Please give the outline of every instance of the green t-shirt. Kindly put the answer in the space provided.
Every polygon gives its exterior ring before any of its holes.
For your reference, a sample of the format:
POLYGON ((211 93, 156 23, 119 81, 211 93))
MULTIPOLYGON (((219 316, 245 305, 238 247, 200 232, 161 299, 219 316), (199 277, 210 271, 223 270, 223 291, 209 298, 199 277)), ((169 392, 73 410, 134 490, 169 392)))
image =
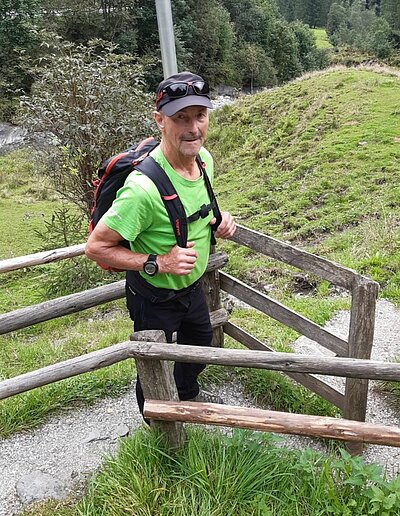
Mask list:
MULTIPOLYGON (((131 250, 138 253, 164 255, 175 245, 176 241, 169 217, 157 188, 151 179, 137 171, 133 171, 127 178, 125 184, 118 192, 112 206, 104 216, 102 220, 108 227, 121 235, 124 239, 129 241, 131 250)), ((157 287, 178 290, 189 286, 202 276, 206 268, 209 255, 211 227, 209 223, 213 215, 212 210, 207 217, 188 224, 188 241, 194 241, 197 258, 193 271, 188 275, 181 276, 169 274, 156 274, 153 278, 141 273, 148 282, 157 287)), ((210 202, 203 177, 193 180, 186 179, 174 171, 158 146, 151 154, 154 159, 166 172, 182 202, 187 216, 197 212, 202 205, 210 202)), ((213 179, 213 160, 207 149, 201 148, 200 155, 205 164, 211 183, 213 179)))

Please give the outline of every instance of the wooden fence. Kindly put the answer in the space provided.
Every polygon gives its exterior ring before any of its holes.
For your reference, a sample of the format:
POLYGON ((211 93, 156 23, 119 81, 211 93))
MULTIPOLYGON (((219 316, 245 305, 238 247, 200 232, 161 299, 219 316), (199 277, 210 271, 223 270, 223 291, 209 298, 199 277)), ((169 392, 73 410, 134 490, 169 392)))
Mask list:
MULTIPOLYGON (((384 379, 383 368, 387 368, 388 364, 367 361, 370 357, 373 342, 376 298, 378 291, 378 284, 351 270, 260 233, 239 225, 233 240, 265 255, 318 276, 349 291, 352 298, 348 340, 339 338, 317 324, 235 278, 218 270, 226 263, 227 257, 221 253, 211 255, 204 283, 215 333, 212 350, 201 349, 201 361, 212 364, 217 352, 234 356, 234 361, 230 360, 229 365, 243 365, 240 358, 233 350, 218 350, 214 348, 223 346, 223 331, 251 350, 246 367, 260 367, 283 371, 296 381, 320 395, 341 409, 346 420, 365 421, 368 386, 368 379, 384 379), (229 321, 220 303, 220 288, 260 311, 324 346, 339 358, 309 357, 272 352, 271 348, 246 331, 229 321), (312 374, 335 374, 334 370, 346 378, 345 393, 341 393, 312 374), (355 374, 353 367, 356 363, 363 363, 365 368, 362 374, 355 374), (340 360, 350 360, 345 368, 336 370, 340 360)), ((139 346, 140 351, 135 350, 133 342, 116 345, 96 353, 105 353, 98 363, 91 364, 92 354, 86 355, 18 377, 0 382, 0 399, 26 390, 129 358, 136 358, 140 376, 147 367, 142 363, 154 362, 154 357, 150 357, 151 346, 139 346)), ((0 315, 0 335, 5 333, 50 319, 86 309, 124 296, 124 280, 112 284, 0 315)), ((84 245, 1 261, 0 272, 6 272, 83 254, 84 245)), ((156 362, 167 360, 196 361, 194 351, 188 346, 164 346, 157 356, 156 362)), ((364 439, 351 439, 346 433, 350 453, 360 453, 364 439)), ((397 364, 389 364, 393 369, 391 379, 400 382, 400 370, 397 364)), ((151 399, 177 400, 167 388, 162 398, 145 397, 151 399)), ((160 374, 167 374, 162 365, 153 365, 160 374)), ((385 444, 397 445, 394 440, 388 439, 385 444)), ((192 415, 200 410, 199 403, 192 411, 192 415)), ((159 418, 166 417, 160 413, 159 418)))

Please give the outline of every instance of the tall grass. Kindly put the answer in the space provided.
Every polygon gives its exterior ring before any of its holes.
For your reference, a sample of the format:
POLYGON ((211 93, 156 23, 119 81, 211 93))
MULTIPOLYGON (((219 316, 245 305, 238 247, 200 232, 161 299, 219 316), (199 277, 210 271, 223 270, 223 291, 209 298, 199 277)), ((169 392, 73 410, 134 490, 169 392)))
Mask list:
MULTIPOLYGON (((365 464, 361 458, 352 458, 342 450, 339 457, 321 455, 310 450, 298 451, 279 447, 275 438, 269 435, 242 431, 233 431, 232 436, 191 428, 186 445, 174 453, 168 450, 159 436, 147 430, 138 431, 130 438, 122 442, 117 457, 108 459, 100 473, 91 480, 87 493, 76 505, 51 503, 41 509, 41 515, 108 516, 323 516, 352 516, 372 514, 394 516, 400 514, 400 479, 385 481, 379 466, 365 464)), ((24 514, 39 514, 33 510, 24 514)))

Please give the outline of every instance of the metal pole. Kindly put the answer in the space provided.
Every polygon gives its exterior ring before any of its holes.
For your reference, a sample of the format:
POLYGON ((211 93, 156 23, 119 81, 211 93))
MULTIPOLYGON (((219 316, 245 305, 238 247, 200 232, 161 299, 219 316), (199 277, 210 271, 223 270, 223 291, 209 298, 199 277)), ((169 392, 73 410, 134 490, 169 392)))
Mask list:
POLYGON ((177 67, 175 44, 171 5, 170 0, 156 0, 157 21, 158 25, 161 51, 161 56, 162 60, 164 79, 178 72, 177 67))

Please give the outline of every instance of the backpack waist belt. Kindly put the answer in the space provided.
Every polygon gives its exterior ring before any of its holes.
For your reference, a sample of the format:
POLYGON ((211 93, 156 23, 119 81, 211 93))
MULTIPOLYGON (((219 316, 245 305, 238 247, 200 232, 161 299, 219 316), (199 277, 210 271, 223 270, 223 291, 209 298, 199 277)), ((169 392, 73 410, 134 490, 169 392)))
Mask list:
POLYGON ((175 290, 155 287, 149 283, 136 271, 130 270, 126 272, 126 281, 128 289, 140 295, 144 298, 155 304, 164 303, 182 298, 187 295, 196 290, 201 284, 200 280, 198 280, 189 286, 179 290, 175 290))

